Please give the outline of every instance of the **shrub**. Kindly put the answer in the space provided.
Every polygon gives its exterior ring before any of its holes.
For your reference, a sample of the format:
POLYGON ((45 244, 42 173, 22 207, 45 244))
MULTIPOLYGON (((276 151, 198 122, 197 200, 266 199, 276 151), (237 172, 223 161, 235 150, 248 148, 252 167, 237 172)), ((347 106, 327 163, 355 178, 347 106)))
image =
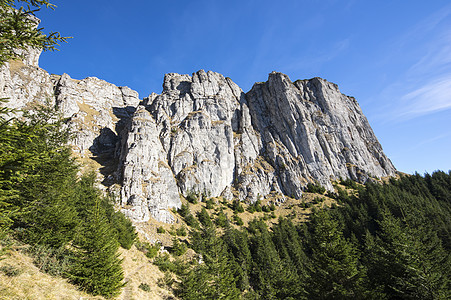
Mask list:
POLYGON ((176 232, 177 236, 185 236, 187 235, 187 231, 185 227, 186 226, 183 226, 178 228, 177 227, 176 232))
POLYGON ((182 204, 180 209, 178 209, 178 212, 183 218, 190 214, 190 210, 188 205, 186 204, 182 204))
POLYGON ((204 209, 203 207, 201 211, 197 213, 197 217, 201 224, 206 227, 212 225, 212 222, 210 217, 208 213, 205 208, 204 209))
POLYGON ((330 198, 335 199, 337 198, 337 194, 333 193, 335 192, 327 191, 326 194, 326 196, 330 198))
POLYGON ((162 234, 166 232, 166 230, 161 226, 157 228, 157 233, 162 234))
POLYGON ((168 272, 168 271, 164 273, 164 277, 158 279, 157 284, 160 288, 171 288, 175 280, 174 279, 170 272, 168 272))
POLYGON ((242 219, 237 215, 235 215, 234 214, 233 219, 236 225, 240 226, 244 225, 244 223, 242 219))
POLYGON ((153 245, 151 245, 147 242, 142 243, 138 240, 135 244, 136 248, 140 251, 144 253, 146 256, 147 257, 151 259, 155 257, 158 253, 161 247, 161 243, 157 243, 153 245))
POLYGON ((193 204, 197 204, 198 202, 198 197, 194 191, 191 191, 187 194, 186 199, 187 201, 193 204))
POLYGON ((157 266, 158 266, 159 270, 163 272, 169 271, 175 273, 176 271, 176 265, 172 262, 171 262, 168 254, 166 253, 162 255, 158 255, 155 259, 153 263, 157 266))
POLYGON ((198 228, 199 228, 199 223, 195 217, 191 214, 187 215, 184 219, 187 225, 191 227, 198 228))
POLYGON ((146 283, 139 283, 141 284, 137 287, 140 288, 142 290, 146 292, 150 292, 151 290, 150 286, 146 283))
POLYGON ((232 207, 231 207, 233 211, 237 213, 241 213, 244 212, 244 209, 239 200, 234 200, 232 203, 232 207))
POLYGON ((324 187, 317 183, 313 184, 312 183, 308 183, 306 188, 306 192, 312 193, 323 194, 325 193, 326 189, 324 187))
POLYGON ((343 180, 341 180, 340 183, 345 186, 349 188, 357 190, 358 188, 358 186, 356 182, 348 178, 349 179, 343 180))
POLYGON ((229 221, 226 214, 225 214, 222 210, 218 215, 216 219, 215 220, 215 224, 220 227, 224 228, 228 227, 229 223, 229 221))
POLYGON ((214 204, 215 204, 214 200, 210 198, 211 199, 209 199, 205 202, 206 204, 206 209, 212 209, 214 208, 214 204))
POLYGON ((168 233, 173 236, 177 236, 177 231, 174 225, 171 225, 170 230, 169 229, 168 233))
POLYGON ((9 265, 5 265, 0 267, 0 271, 6 275, 6 276, 10 277, 14 277, 19 276, 22 272, 22 270, 21 270, 16 267, 9 265))
POLYGON ((258 212, 262 212, 262 209, 261 200, 257 200, 254 204, 255 210, 258 212))
POLYGON ((171 253, 175 256, 180 256, 186 253, 187 249, 187 245, 183 242, 180 242, 178 238, 173 238, 173 243, 171 253))
POLYGON ((318 204, 323 202, 324 200, 324 198, 319 197, 315 197, 312 201, 313 204, 318 204))
POLYGON ((276 207, 274 203, 271 203, 270 205, 270 209, 271 211, 275 211, 276 209, 276 207))
POLYGON ((39 268, 42 272, 47 273, 54 276, 61 276, 66 273, 69 269, 70 265, 70 256, 67 250, 63 247, 56 249, 46 245, 36 245, 30 248, 26 251, 33 257, 33 262, 35 266, 39 268))

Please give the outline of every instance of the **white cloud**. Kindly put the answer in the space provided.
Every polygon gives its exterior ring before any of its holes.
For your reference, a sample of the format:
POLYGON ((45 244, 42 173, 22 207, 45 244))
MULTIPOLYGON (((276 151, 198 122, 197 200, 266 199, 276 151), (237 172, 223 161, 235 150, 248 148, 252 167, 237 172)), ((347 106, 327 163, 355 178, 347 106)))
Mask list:
POLYGON ((420 148, 426 145, 433 144, 434 144, 434 142, 447 138, 450 136, 450 133, 445 133, 447 134, 441 134, 428 139, 423 140, 415 145, 409 148, 408 151, 412 151, 416 149, 420 148))
POLYGON ((411 119, 411 118, 427 114, 444 110, 451 108, 451 73, 449 76, 426 84, 406 94, 401 98, 404 109, 399 115, 402 119, 411 119))
POLYGON ((376 117, 387 122, 402 122, 441 111, 451 109, 451 32, 449 28, 451 13, 451 5, 447 5, 441 10, 423 19, 407 33, 395 44, 397 51, 393 60, 397 59, 401 61, 412 58, 410 64, 400 76, 381 93, 384 104, 380 105, 380 112, 376 117))

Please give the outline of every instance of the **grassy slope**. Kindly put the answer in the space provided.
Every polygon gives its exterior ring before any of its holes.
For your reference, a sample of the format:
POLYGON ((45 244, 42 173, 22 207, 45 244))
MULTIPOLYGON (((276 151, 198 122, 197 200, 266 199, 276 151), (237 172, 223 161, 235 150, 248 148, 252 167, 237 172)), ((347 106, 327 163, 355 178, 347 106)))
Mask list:
MULTIPOLYGON (((77 300, 100 299, 105 299, 99 296, 95 297, 89 295, 77 289, 77 287, 69 283, 64 279, 59 277, 51 276, 42 272, 33 264, 33 260, 17 247, 12 247, 0 262, 0 269, 4 266, 10 266, 19 271, 20 274, 16 276, 8 276, 3 272, 0 271, 0 300, 21 300, 28 299, 32 300, 71 299, 77 300)), ((127 283, 121 294, 117 299, 168 299, 172 296, 170 292, 158 287, 157 283, 158 279, 163 277, 163 273, 158 270, 143 253, 139 251, 133 246, 130 250, 121 249, 125 279, 127 283), (147 283, 150 287, 150 291, 146 292, 139 288, 140 283, 147 283)))

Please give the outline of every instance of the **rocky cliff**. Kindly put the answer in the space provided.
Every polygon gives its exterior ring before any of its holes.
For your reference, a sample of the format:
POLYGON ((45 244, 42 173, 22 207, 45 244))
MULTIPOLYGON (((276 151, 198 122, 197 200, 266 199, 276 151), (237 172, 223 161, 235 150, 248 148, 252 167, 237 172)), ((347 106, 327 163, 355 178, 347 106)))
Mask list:
POLYGON ((205 193, 212 196, 251 202, 267 197, 276 202, 288 197, 299 198, 308 182, 316 182, 330 189, 332 181, 342 177, 364 182, 370 178, 395 175, 396 170, 384 153, 368 122, 355 99, 341 94, 336 85, 320 78, 292 82, 285 74, 274 72, 270 74, 267 82, 255 84, 248 93, 244 93, 232 80, 214 72, 199 71, 191 75, 167 74, 164 79, 163 91, 140 100, 137 92, 125 87, 119 87, 93 77, 80 80, 71 79, 66 73, 61 76, 51 75, 37 66, 36 52, 33 57, 11 62, 0 69, 0 97, 10 97, 9 107, 25 108, 34 102, 45 102, 56 107, 69 120, 68 124, 76 134, 71 143, 75 153, 96 168, 103 186, 120 195, 122 210, 135 221, 145 221, 152 217, 164 222, 171 222, 173 218, 169 209, 181 205, 180 197, 191 192, 205 193))

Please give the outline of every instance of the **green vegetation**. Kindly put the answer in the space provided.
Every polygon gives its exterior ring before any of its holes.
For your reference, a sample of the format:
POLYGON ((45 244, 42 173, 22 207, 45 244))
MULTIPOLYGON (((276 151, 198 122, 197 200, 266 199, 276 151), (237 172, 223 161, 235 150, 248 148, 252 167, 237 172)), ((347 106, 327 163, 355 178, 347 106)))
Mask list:
POLYGON ((235 213, 243 213, 244 211, 244 209, 240 201, 238 200, 234 200, 232 203, 231 208, 234 212, 235 213))
POLYGON ((156 243, 153 245, 151 245, 147 242, 142 243, 138 239, 135 243, 136 248, 140 251, 144 253, 147 257, 151 259, 157 256, 159 249, 160 251, 161 245, 162 244, 156 243))
POLYGON ((78 285, 88 292, 94 295, 102 295, 109 298, 116 296, 120 293, 120 289, 126 284, 122 282, 124 278, 118 251, 119 244, 114 237, 106 218, 102 216, 98 209, 93 209, 92 214, 89 215, 85 223, 79 229, 72 243, 74 258, 69 271, 69 279, 74 283, 78 285))
POLYGON ((240 226, 244 225, 244 223, 242 219, 237 215, 235 215, 237 214, 233 215, 233 220, 236 225, 240 226))
POLYGON ((198 228, 199 228, 199 223, 197 219, 193 216, 187 204, 182 204, 181 208, 177 210, 181 217, 182 216, 186 224, 191 227, 198 228))
POLYGON ((42 271, 66 277, 72 282, 91 294, 112 297, 118 294, 123 284, 123 274, 117 250, 119 246, 129 249, 135 240, 136 234, 130 221, 119 212, 114 211, 112 198, 103 196, 94 186, 95 182, 95 174, 86 174, 79 177, 80 168, 71 155, 71 151, 67 144, 70 135, 63 125, 64 121, 53 110, 45 106, 36 106, 32 111, 23 111, 23 119, 7 119, 7 110, 3 109, 0 113, 0 220, 2 237, 9 235, 32 246, 29 251, 34 258, 35 263, 42 271))
POLYGON ((213 199, 209 198, 205 203, 206 203, 206 209, 213 209, 215 205, 215 203, 213 199))
POLYGON ((139 283, 141 284, 137 287, 140 289, 146 292, 150 292, 151 290, 150 286, 146 283, 139 283))
POLYGON ((259 198, 257 201, 253 203, 248 206, 247 211, 251 213, 257 212, 261 212, 263 208, 262 207, 261 201, 259 198))
POLYGON ((200 223, 204 226, 210 226, 212 223, 211 219, 206 209, 204 208, 203 208, 197 213, 197 217, 200 223))
POLYGON ((182 226, 176 229, 176 235, 179 236, 187 236, 187 230, 185 226, 182 226))
MULTIPOLYGON (((123 284, 123 273, 117 251, 119 246, 129 249, 137 236, 130 221, 120 213, 114 211, 112 198, 102 196, 94 186, 94 174, 79 175, 80 167, 72 156, 71 150, 67 145, 70 135, 64 120, 52 109, 44 105, 37 105, 32 109, 22 112, 22 118, 10 118, 11 109, 0 107, 0 236, 2 240, 10 236, 30 245, 29 252, 34 258, 34 262, 40 269, 53 275, 64 276, 91 294, 112 297, 118 295, 123 284)), ((32 48, 54 51, 59 42, 65 42, 66 38, 57 33, 43 34, 32 15, 42 7, 52 8, 56 7, 46 0, 1 0, 0 5, 0 66, 11 59, 20 57, 17 51, 32 48)), ((8 99, 0 99, 4 102, 8 99)))
POLYGON ((0 267, 0 272, 1 272, 6 275, 6 276, 11 277, 19 276, 22 272, 21 270, 16 267, 9 265, 5 265, 0 267))
POLYGON ((18 57, 16 49, 26 50, 30 47, 46 50, 55 50, 59 42, 66 42, 67 37, 63 37, 57 32, 52 32, 47 35, 43 34, 41 28, 36 28, 37 24, 30 16, 43 7, 54 9, 55 6, 46 0, 1 0, 0 3, 0 33, 0 66, 9 60, 18 57))
POLYGON ((312 184, 313 183, 308 183, 306 188, 306 192, 312 193, 323 194, 327 191, 326 190, 323 186, 318 183, 312 184))
POLYGON ((198 197, 195 191, 191 191, 187 194, 186 199, 189 203, 196 204, 198 203, 198 197))
MULTIPOLYGON (((353 193, 338 189, 337 194, 330 193, 339 204, 332 209, 315 209, 307 222, 296 225, 288 218, 281 218, 269 228, 264 221, 272 216, 271 204, 261 210, 268 211, 259 219, 254 219, 245 227, 235 229, 223 222, 228 221, 224 212, 219 209, 214 223, 204 208, 198 215, 202 227, 190 230, 189 245, 198 255, 190 262, 184 264, 178 261, 177 266, 166 256, 166 271, 171 271, 177 275, 180 282, 173 287, 176 294, 183 299, 448 299, 450 292, 451 173, 436 172, 431 175, 406 176, 385 184, 370 183, 365 186, 347 182, 345 186, 353 188, 353 193)), ((236 211, 231 219, 238 224, 239 217, 236 211)), ((323 199, 317 196, 313 202, 321 203, 323 199)))
POLYGON ((187 245, 182 241, 182 243, 178 238, 174 237, 172 241, 172 245, 171 254, 173 254, 175 256, 179 256, 184 255, 187 249, 187 245))

